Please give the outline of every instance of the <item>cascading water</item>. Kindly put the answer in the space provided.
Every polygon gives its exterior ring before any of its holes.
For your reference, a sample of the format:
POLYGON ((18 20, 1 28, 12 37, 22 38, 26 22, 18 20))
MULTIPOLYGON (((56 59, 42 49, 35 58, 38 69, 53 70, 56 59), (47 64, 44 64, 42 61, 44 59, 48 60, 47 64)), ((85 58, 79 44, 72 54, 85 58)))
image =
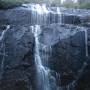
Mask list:
MULTIPOLYGON (((34 34, 35 40, 35 63, 37 72, 36 75, 36 90, 55 90, 50 88, 54 86, 51 86, 51 83, 49 79, 52 77, 52 81, 53 80, 52 82, 55 86, 56 84, 56 82, 55 77, 51 76, 49 72, 49 68, 48 70, 43 64, 45 64, 45 62, 43 63, 41 58, 40 49, 41 49, 45 46, 42 46, 39 40, 39 37, 42 31, 41 32, 41 28, 40 25, 34 25, 36 26, 31 26, 32 30, 34 34)), ((42 17, 40 20, 42 19, 44 23, 45 23, 45 20, 43 20, 42 18, 47 14, 50 12, 54 13, 54 15, 53 20, 55 24, 55 18, 56 20, 55 16, 56 17, 55 15, 59 16, 58 17, 58 21, 57 22, 61 24, 61 14, 60 9, 61 8, 57 7, 56 12, 48 11, 47 12, 47 8, 45 6, 35 5, 37 6, 33 6, 32 10, 37 11, 35 12, 39 14, 39 17, 42 17)), ((61 31, 65 33, 61 33, 60 38, 60 39, 67 38, 68 38, 68 34, 69 35, 73 36, 74 34, 78 32, 79 31, 74 31, 71 33, 70 34, 69 30, 65 30, 67 31, 61 31)), ((70 90, 71 86, 74 87, 73 81, 71 84, 64 87, 59 87, 59 89, 57 90, 70 90)), ((37 24, 39 20, 38 19, 39 19, 38 16, 36 16, 37 24)), ((58 77, 59 77, 59 79, 61 78, 60 75, 61 74, 55 76, 58 77)), ((46 61, 47 56, 44 55, 43 58, 44 56, 46 61)), ((42 21, 39 22, 41 23, 42 21)), ((54 31, 53 33, 55 34, 54 31)), ((43 18, 45 19, 45 18, 47 17, 43 18)), ((58 80, 60 81, 62 80, 58 80)), ((50 39, 50 36, 49 37, 50 39)))
MULTIPOLYGON (((34 18, 35 21, 34 24, 38 24, 39 25, 32 26, 33 34, 34 32, 35 42, 35 63, 37 72, 36 77, 36 85, 37 89, 35 90, 74 90, 75 84, 75 83, 77 80, 74 81, 65 86, 58 86, 60 87, 56 89, 52 89, 51 83, 50 80, 52 77, 52 81, 53 85, 56 85, 56 81, 57 82, 55 78, 55 77, 50 75, 49 69, 47 69, 44 65, 44 64, 48 64, 47 61, 49 60, 45 60, 48 58, 48 55, 44 53, 42 57, 43 57, 45 62, 43 64, 43 61, 41 57, 41 53, 40 50, 45 46, 46 49, 47 47, 48 46, 43 45, 42 47, 40 40, 39 42, 39 37, 42 31, 41 32, 41 28, 40 25, 44 25, 45 23, 45 25, 54 23, 58 23, 61 24, 62 22, 61 10, 58 6, 56 9, 52 7, 50 10, 47 6, 46 8, 46 5, 42 5, 36 4, 37 5, 28 6, 27 4, 28 8, 29 9, 30 9, 32 14, 31 17, 34 18)), ((74 30, 73 32, 71 29, 71 32, 69 27, 69 30, 66 29, 62 31, 61 29, 62 34, 61 32, 60 36, 60 40, 67 38, 71 36, 73 36, 78 32, 81 30, 74 30)), ((85 31, 85 35, 86 51, 86 56, 88 56, 87 38, 87 31, 85 31)), ((56 71, 56 76, 59 80, 60 78, 59 82, 60 81, 59 83, 61 83, 61 76, 60 73, 58 75, 56 71)), ((50 35, 49 35, 47 36, 49 40, 46 40, 47 44, 49 41, 51 45, 52 41, 50 38, 50 35)), ((81 68, 80 73, 82 73, 84 68, 85 68, 85 66, 81 68)), ((31 19, 31 23, 33 23, 33 19, 31 19)), ((54 33, 53 36, 54 37, 55 32, 51 31, 54 33)), ((45 52, 47 52, 47 51, 45 48, 45 52)), ((85 30, 83 29, 82 29, 83 32, 85 30)), ((78 76, 80 76, 79 74, 78 76)), ((57 85, 56 87, 58 87, 57 85)), ((53 39, 54 41, 54 38, 53 39)))
POLYGON ((88 41, 87 30, 85 30, 85 38, 86 50, 86 57, 88 57, 88 41))
POLYGON ((52 23, 61 23, 61 9, 59 7, 55 8, 55 7, 51 7, 51 9, 46 4, 42 4, 40 5, 40 4, 33 4, 31 5, 31 4, 23 4, 22 6, 24 7, 23 9, 29 10, 31 12, 31 14, 29 18, 30 18, 30 22, 32 25, 35 25, 38 24, 38 25, 47 25, 47 24, 52 24, 52 23), (26 8, 25 8, 26 7, 26 8))
POLYGON ((2 75, 4 71, 3 68, 4 70, 4 63, 6 54, 5 51, 5 43, 3 41, 5 37, 5 34, 10 27, 10 25, 7 25, 5 30, 2 31, 0 38, 0 42, 2 42, 1 48, 0 49, 3 49, 3 55, 2 53, 3 57, 2 58, 0 70, 1 70, 0 77, 1 79, 2 77, 2 75))
POLYGON ((61 25, 62 22, 61 17, 61 12, 59 7, 57 7, 57 11, 58 17, 58 21, 61 25))
POLYGON ((37 90, 50 90, 49 79, 49 71, 43 66, 40 54, 40 50, 39 52, 40 48, 39 35, 41 32, 40 26, 38 25, 34 25, 36 26, 32 26, 33 34, 34 32, 35 42, 35 62, 37 73, 36 78, 37 82, 35 83, 37 83, 36 88, 37 86, 37 90))
MULTIPOLYGON (((51 90, 51 86, 50 83, 51 83, 49 79, 51 78, 49 77, 52 77, 49 72, 49 69, 43 65, 44 64, 48 63, 47 62, 48 56, 46 55, 42 56, 44 57, 44 63, 43 62, 43 60, 41 60, 40 49, 43 49, 45 47, 45 52, 47 49, 46 48, 49 48, 45 45, 42 45, 39 40, 39 36, 42 31, 41 32, 41 28, 40 25, 34 25, 36 26, 31 26, 32 30, 34 34, 35 40, 35 62, 37 73, 36 77, 37 83, 36 81, 37 86, 36 84, 37 89, 35 90, 51 90)), ((36 22, 42 24, 46 24, 47 21, 46 20, 48 15, 51 15, 48 13, 54 13, 54 19, 53 17, 54 21, 56 21, 55 18, 56 20, 56 15, 57 15, 59 19, 58 18, 58 22, 62 23, 61 22, 61 17, 60 8, 57 7, 57 11, 53 12, 51 10, 47 10, 49 9, 44 5, 42 5, 36 4, 38 5, 33 5, 31 9, 33 14, 31 15, 34 15, 36 19, 36 22), (40 21, 39 19, 40 17, 40 21)), ((49 23, 51 23, 50 20, 49 21, 48 19, 49 23)), ((50 49, 51 51, 51 47, 50 45, 50 49)), ((30 8, 29 6, 28 8, 30 8)), ((54 83, 56 83, 55 81, 54 83)))

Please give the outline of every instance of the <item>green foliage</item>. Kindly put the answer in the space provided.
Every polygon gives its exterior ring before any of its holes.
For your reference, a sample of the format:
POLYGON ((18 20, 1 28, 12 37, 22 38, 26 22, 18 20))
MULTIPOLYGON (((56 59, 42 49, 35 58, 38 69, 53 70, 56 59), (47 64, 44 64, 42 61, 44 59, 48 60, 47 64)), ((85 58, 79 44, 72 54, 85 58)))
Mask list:
POLYGON ((83 8, 90 9, 90 3, 83 3, 78 6, 79 8, 83 8))
POLYGON ((77 4, 79 3, 74 3, 69 0, 69 3, 68 1, 61 5, 60 2, 60 0, 1 0, 0 3, 0 8, 6 8, 20 5, 23 3, 43 3, 50 4, 56 6, 61 6, 69 8, 83 8, 90 9, 90 3, 81 3, 77 4))
POLYGON ((20 5, 24 3, 37 3, 35 2, 39 0, 0 0, 0 9, 3 8, 7 8, 11 7, 9 8, 20 5))

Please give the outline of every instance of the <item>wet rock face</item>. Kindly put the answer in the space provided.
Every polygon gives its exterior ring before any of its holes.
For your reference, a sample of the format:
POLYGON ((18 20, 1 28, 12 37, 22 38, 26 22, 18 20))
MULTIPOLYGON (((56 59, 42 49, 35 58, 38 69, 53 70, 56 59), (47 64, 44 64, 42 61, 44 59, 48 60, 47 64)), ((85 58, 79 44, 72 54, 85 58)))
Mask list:
POLYGON ((0 81, 0 90, 28 90, 32 85, 32 80, 31 76, 33 75, 35 71, 34 62, 34 49, 33 51, 34 43, 34 38, 32 32, 32 31, 28 25, 28 27, 26 26, 10 26, 10 29, 6 32, 2 42, 0 44, 1 48, 0 49, 0 61, 1 59, 0 64, 1 64, 3 60, 3 72, 1 76, 1 72, 0 75, 1 77, 2 75, 2 77, 0 81), (5 50, 5 52, 2 51, 5 50), (6 56, 3 56, 4 55, 6 56))
POLYGON ((71 15, 62 15, 62 23, 68 24, 72 24, 77 25, 81 24, 82 22, 79 16, 71 15))
MULTIPOLYGON (((40 38, 40 42, 45 45, 46 45, 46 47, 44 46, 42 50, 41 48, 41 53, 44 53, 41 55, 42 59, 43 60, 44 60, 43 55, 44 56, 47 56, 48 59, 45 65, 46 66, 50 68, 53 71, 52 76, 53 74, 55 78, 54 72, 55 73, 56 73, 60 75, 59 79, 56 75, 57 80, 57 84, 61 86, 64 86, 69 84, 78 78, 79 73, 78 73, 81 69, 86 61, 85 43, 85 33, 84 31, 80 31, 81 29, 79 28, 67 26, 63 25, 53 24, 54 25, 42 26, 42 32, 40 38), (48 61, 48 65, 47 63, 48 61), (51 38, 48 38, 49 37, 51 38)), ((46 61, 44 61, 42 61, 44 62, 46 61)))
POLYGON ((6 60, 7 58, 7 62, 10 61, 9 65, 11 66, 7 68, 14 67, 14 65, 23 64, 25 62, 26 64, 27 66, 27 63, 32 65, 31 60, 32 62, 33 54, 33 49, 34 43, 34 39, 31 29, 29 27, 21 26, 11 26, 10 30, 6 33, 5 39, 4 43, 5 41, 7 55, 6 60), (30 53, 29 59, 30 57, 31 61, 29 60, 30 61, 27 60, 25 61, 26 58, 25 54, 28 54, 26 53, 30 53), (22 60, 23 60, 23 62, 19 62, 22 60))
POLYGON ((84 43, 85 39, 84 36, 84 32, 79 32, 73 36, 70 37, 66 39, 60 41, 60 42, 53 46, 53 49, 52 56, 49 62, 50 63, 50 67, 59 73, 61 73, 61 83, 62 81, 61 85, 66 85, 73 81, 74 80, 75 80, 78 74, 78 71, 82 68, 83 64, 85 61, 85 41, 84 43), (59 70, 58 68, 59 66, 59 70), (53 61, 55 62, 52 62, 53 61))
POLYGON ((87 32, 88 34, 88 51, 90 57, 90 30, 89 28, 87 32))
MULTIPOLYGON (((52 87, 53 85, 52 90, 56 90, 57 88, 57 86, 63 87, 68 85, 78 78, 79 78, 79 72, 83 67, 85 61, 86 63, 85 54, 86 56, 85 47, 85 33, 82 28, 68 25, 53 24, 51 25, 45 25, 41 26, 41 32, 39 36, 39 42, 41 43, 40 54, 43 64, 46 68, 50 69, 50 79, 49 77, 52 87), (54 83, 55 81, 56 83, 56 84, 54 83)), ((5 36, 1 42, 0 41, 0 46, 2 46, 2 48, 0 50, 0 55, 1 63, 3 59, 3 55, 5 54, 4 58, 4 67, 2 77, 0 81, 0 89, 3 90, 12 90, 12 88, 15 90, 20 90, 18 89, 24 90, 28 90, 28 89, 32 90, 36 90, 34 84, 35 86, 36 80, 35 82, 35 77, 36 69, 35 71, 34 52, 34 48, 35 50, 34 43, 34 35, 33 35, 31 27, 27 25, 28 26, 13 26, 11 25, 10 29, 6 32, 5 36), (5 48, 5 53, 3 51, 5 48)), ((1 33, 4 29, 5 31, 5 26, 2 26, 1 29, 1 33)), ((76 82, 79 83, 79 81, 76 82)))
POLYGON ((90 74, 90 64, 88 64, 85 68, 81 76, 77 82, 76 89, 77 90, 89 90, 90 88, 90 76, 89 78, 90 74))
POLYGON ((16 90, 28 90, 27 85, 27 83, 23 80, 19 81, 13 80, 9 80, 11 81, 2 81, 2 83, 0 85, 0 90, 13 90, 11 89, 16 90))

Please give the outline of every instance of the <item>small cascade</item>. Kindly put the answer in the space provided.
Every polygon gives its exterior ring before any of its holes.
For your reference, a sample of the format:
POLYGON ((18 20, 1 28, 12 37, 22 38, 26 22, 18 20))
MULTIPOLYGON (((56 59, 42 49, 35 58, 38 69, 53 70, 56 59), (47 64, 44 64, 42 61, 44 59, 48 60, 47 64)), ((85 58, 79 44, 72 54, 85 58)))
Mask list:
POLYGON ((36 26, 32 26, 32 30, 34 34, 35 40, 35 63, 37 72, 36 79, 37 81, 36 82, 37 86, 36 84, 37 90, 50 90, 49 79, 49 70, 43 66, 42 59, 41 61, 40 50, 39 52, 40 48, 40 45, 41 47, 39 40, 39 34, 41 33, 41 29, 39 25, 34 25, 36 26))
POLYGON ((7 25, 6 30, 3 30, 3 31, 0 37, 0 41, 2 41, 5 34, 10 27, 10 25, 7 25))
POLYGON ((88 41, 87 30, 85 30, 85 43, 86 53, 86 57, 88 57, 88 41))
POLYGON ((39 5, 41 4, 23 4, 22 6, 26 7, 26 10, 30 10, 31 11, 31 15, 30 20, 31 18, 31 24, 36 24, 34 25, 39 24, 46 24, 48 15, 49 13, 49 11, 45 4, 39 5))
POLYGON ((58 21, 61 25, 62 21, 61 18, 62 20, 61 16, 62 18, 61 13, 61 12, 59 7, 57 7, 57 11, 58 17, 58 21))
POLYGON ((1 79, 4 71, 4 65, 6 53, 5 52, 5 44, 3 40, 4 40, 5 36, 5 34, 10 27, 10 25, 7 25, 6 29, 4 30, 3 31, 0 37, 0 42, 2 42, 1 49, 3 49, 3 53, 1 53, 2 57, 1 65, 0 69, 1 70, 0 73, 1 71, 0 76, 1 79))
POLYGON ((42 44, 42 49, 41 47, 42 52, 41 53, 42 61, 45 66, 49 66, 48 63, 48 59, 51 54, 52 49, 51 46, 49 46, 42 44))
POLYGON ((58 6, 57 8, 53 7, 49 7, 45 4, 22 4, 22 5, 24 8, 25 9, 30 11, 31 13, 30 18, 29 16, 30 20, 30 23, 33 25, 45 25, 55 23, 61 23, 61 10, 58 6))
MULTIPOLYGON (((46 24, 46 19, 49 12, 46 6, 46 5, 43 4, 43 5, 36 4, 36 5, 31 6, 32 15, 31 18, 35 18, 36 19, 34 23, 40 24, 44 24, 42 23, 46 24)), ((31 23, 33 23, 33 20, 31 20, 31 23)))

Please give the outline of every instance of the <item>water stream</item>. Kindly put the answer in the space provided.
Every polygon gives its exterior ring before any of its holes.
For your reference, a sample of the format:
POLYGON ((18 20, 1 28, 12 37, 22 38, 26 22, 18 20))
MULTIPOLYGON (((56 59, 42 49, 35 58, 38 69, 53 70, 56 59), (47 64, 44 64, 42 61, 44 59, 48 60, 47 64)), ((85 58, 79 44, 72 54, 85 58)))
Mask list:
MULTIPOLYGON (((47 46, 43 45, 42 46, 39 40, 39 36, 42 31, 41 32, 41 28, 40 25, 34 25, 36 26, 32 26, 32 30, 34 34, 35 40, 35 62, 37 73, 36 78, 37 86, 36 84, 37 90, 51 90, 50 83, 50 79, 49 81, 50 77, 51 77, 49 73, 49 69, 46 67, 42 65, 46 63, 47 63, 48 56, 45 55, 44 58, 45 56, 44 61, 44 63, 42 62, 40 53, 40 49, 45 48, 43 47, 47 48, 47 46)), ((59 22, 61 23, 61 15, 60 8, 57 7, 57 8, 56 12, 51 12, 53 11, 49 10, 48 9, 45 5, 41 5, 37 4, 38 5, 32 5, 34 6, 30 9, 32 9, 32 13, 34 13, 31 15, 36 16, 37 20, 36 18, 37 22, 36 20, 37 24, 38 22, 43 23, 41 22, 46 23, 46 18, 48 13, 54 13, 53 21, 55 22, 56 16, 57 13, 59 18, 58 21, 59 22), (37 13, 34 12, 35 10, 36 12, 37 13)), ((50 23, 50 20, 48 20, 48 23, 50 23)), ((28 9, 30 8, 29 6, 28 9)), ((45 50, 47 50, 46 48, 45 50)), ((50 47, 51 49, 51 46, 50 47)))
POLYGON ((86 50, 86 57, 88 57, 88 38, 87 33, 88 35, 87 30, 85 30, 85 44, 86 48, 85 46, 86 50))
POLYGON ((34 31, 35 43, 35 62, 37 73, 36 77, 37 85, 36 84, 37 90, 52 90, 50 89, 49 80, 49 70, 48 72, 47 68, 44 67, 41 59, 40 52, 41 51, 39 51, 41 47, 39 46, 41 46, 39 40, 39 35, 41 32, 41 30, 40 25, 34 25, 36 26, 32 26, 32 30, 34 31))
POLYGON ((0 70, 1 70, 0 73, 0 77, 1 79, 4 71, 5 56, 6 56, 5 47, 5 41, 4 43, 5 34, 8 30, 10 27, 10 25, 7 25, 5 30, 2 31, 0 38, 0 42, 2 42, 2 44, 0 49, 3 49, 3 53, 1 53, 2 57, 1 65, 0 70))

